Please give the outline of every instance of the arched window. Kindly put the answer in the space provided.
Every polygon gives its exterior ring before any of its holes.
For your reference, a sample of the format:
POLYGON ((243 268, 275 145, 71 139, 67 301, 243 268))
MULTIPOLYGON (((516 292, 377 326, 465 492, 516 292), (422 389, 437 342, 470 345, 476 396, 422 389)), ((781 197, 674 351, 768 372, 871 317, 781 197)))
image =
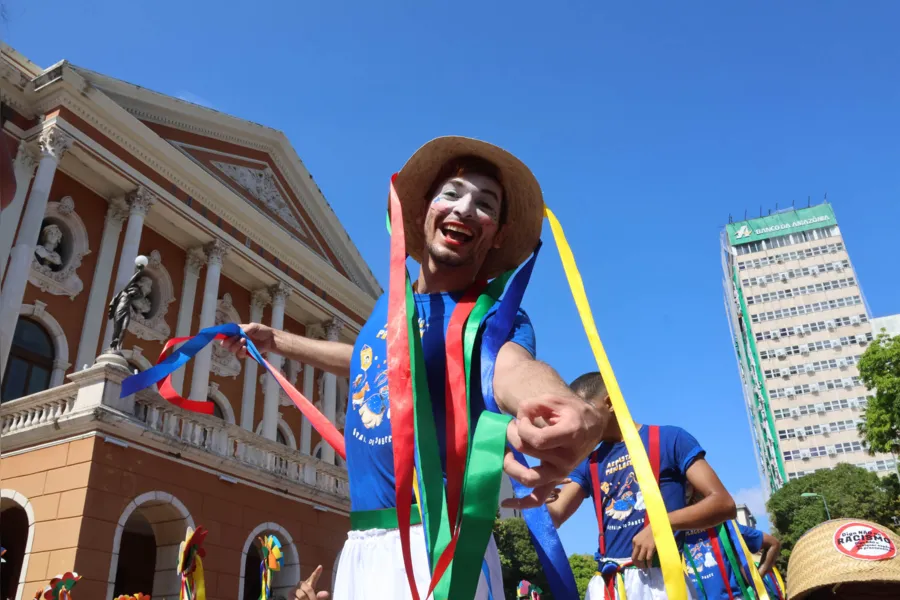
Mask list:
POLYGON ((214 416, 220 419, 225 420, 224 412, 218 402, 214 397, 211 396, 207 398, 213 405, 213 416, 214 416))
POLYGON ((287 446, 289 445, 287 439, 281 429, 279 428, 276 433, 276 442, 283 445, 287 446))
POLYGON ((35 321, 21 317, 17 323, 9 355, 2 391, 2 401, 8 401, 49 389, 55 354, 52 339, 43 327, 35 321))

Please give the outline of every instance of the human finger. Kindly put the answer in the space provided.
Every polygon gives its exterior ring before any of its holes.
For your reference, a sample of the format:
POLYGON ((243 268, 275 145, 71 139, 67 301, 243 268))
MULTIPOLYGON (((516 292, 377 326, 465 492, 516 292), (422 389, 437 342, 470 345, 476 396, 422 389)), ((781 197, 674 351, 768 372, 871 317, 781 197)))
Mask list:
POLYGON ((310 576, 304 583, 310 585, 314 590, 323 570, 322 564, 317 566, 317 567, 310 576))
POLYGON ((526 428, 533 425, 520 420, 511 423, 507 431, 507 438, 510 446, 518 451, 531 457, 540 460, 542 464, 551 464, 559 467, 568 473, 571 469, 578 461, 578 457, 569 447, 561 447, 548 450, 539 449, 522 438, 522 430, 523 424, 526 428))
POLYGON ((321 591, 316 594, 316 598, 319 600, 324 600, 328 599, 330 595, 327 591, 321 591))
POLYGON ((520 498, 514 498, 506 499, 500 503, 502 507, 511 509, 522 510, 538 507, 546 503, 546 499, 556 486, 550 485, 537 487, 529 494, 520 498))

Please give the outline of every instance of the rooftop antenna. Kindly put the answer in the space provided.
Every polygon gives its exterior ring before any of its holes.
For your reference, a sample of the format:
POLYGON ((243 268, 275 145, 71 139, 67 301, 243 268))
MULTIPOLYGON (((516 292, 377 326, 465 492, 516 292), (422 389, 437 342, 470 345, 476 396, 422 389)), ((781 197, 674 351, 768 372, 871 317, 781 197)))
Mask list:
POLYGON ((792 200, 792 210, 796 210, 795 207, 795 202, 793 198, 792 200))
POLYGON ((808 195, 808 208, 812 207, 811 206, 811 196, 808 195))
POLYGON ((731 214, 729 214, 729 224, 732 224, 733 222, 733 218, 731 214))
POLYGON ((747 211, 748 213, 747 209, 745 209, 744 220, 746 221, 748 217, 747 216, 747 211))
POLYGON ((763 215, 763 208, 760 204, 760 219, 763 215))
MULTIPOLYGON (((778 204, 776 201, 775 206, 775 212, 778 212, 778 204)), ((771 215, 771 210, 770 213, 771 215)))
POLYGON ((827 197, 827 191, 824 195, 824 202, 826 203, 828 202, 827 197))

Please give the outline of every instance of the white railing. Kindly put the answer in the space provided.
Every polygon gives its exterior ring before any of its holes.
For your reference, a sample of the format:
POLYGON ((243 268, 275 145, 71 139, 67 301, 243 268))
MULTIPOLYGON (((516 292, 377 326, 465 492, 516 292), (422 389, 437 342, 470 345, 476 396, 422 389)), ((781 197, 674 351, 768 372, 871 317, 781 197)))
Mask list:
POLYGON ((313 457, 301 454, 295 450, 212 416, 186 411, 169 403, 152 390, 146 390, 137 394, 134 399, 134 417, 148 429, 190 446, 268 473, 295 483, 311 485, 324 492, 346 498, 349 494, 346 471, 340 467, 329 465, 313 457))
POLYGON ((0 408, 0 435, 4 435, 16 433, 57 421, 61 418, 72 413, 79 386, 72 383, 53 388, 21 399, 5 403, 0 408))

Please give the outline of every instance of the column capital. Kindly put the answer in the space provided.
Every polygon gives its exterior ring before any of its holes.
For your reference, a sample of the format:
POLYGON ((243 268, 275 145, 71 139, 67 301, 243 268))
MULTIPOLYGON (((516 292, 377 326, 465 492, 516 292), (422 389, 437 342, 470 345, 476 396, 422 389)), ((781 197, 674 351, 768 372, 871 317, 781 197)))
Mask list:
POLYGON ((322 325, 318 323, 313 323, 306 326, 306 330, 305 337, 312 339, 325 339, 325 331, 322 325))
POLYGON ((202 267, 206 261, 206 255, 201 247, 193 247, 187 251, 186 256, 185 268, 187 272, 196 275, 198 275, 202 267))
POLYGON ((39 142, 41 157, 51 157, 58 163, 74 142, 74 138, 56 125, 52 125, 42 131, 39 137, 39 142))
POLYGON ((325 329, 326 339, 330 341, 336 341, 339 339, 339 335, 345 324, 342 320, 336 317, 334 317, 324 324, 325 329))
POLYGON ((127 218, 127 209, 119 202, 111 201, 108 206, 105 218, 106 222, 111 225, 120 228, 127 218))
POLYGON ((127 203, 130 215, 135 215, 146 216, 152 206, 156 201, 156 197, 150 190, 143 186, 138 186, 138 188, 127 195, 127 203))
POLYGON ((37 164, 37 160, 33 152, 29 147, 24 140, 20 140, 16 157, 15 168, 20 171, 28 174, 29 178, 32 174, 37 164))
POLYGON ((228 248, 224 242, 220 240, 215 240, 204 247, 208 263, 211 266, 216 265, 221 266, 225 255, 227 254, 228 248))
POLYGON ((291 293, 291 289, 283 282, 280 281, 269 288, 269 292, 271 295, 273 304, 279 304, 283 305, 291 293))
POLYGON ((252 292, 251 297, 251 310, 261 310, 272 301, 270 294, 268 289, 262 288, 264 289, 258 289, 252 292))

